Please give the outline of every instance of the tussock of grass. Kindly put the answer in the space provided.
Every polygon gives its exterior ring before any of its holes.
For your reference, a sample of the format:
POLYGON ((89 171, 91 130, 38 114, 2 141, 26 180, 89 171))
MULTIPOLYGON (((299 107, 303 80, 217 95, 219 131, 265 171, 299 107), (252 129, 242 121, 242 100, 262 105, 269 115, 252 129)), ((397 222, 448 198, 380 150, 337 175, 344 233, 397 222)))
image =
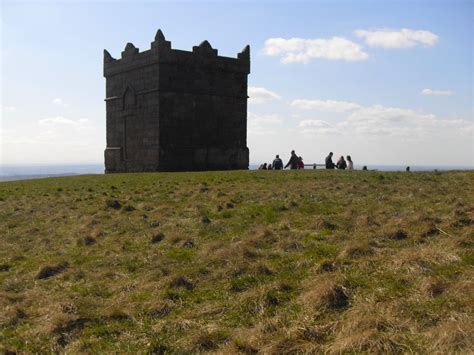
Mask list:
POLYGON ((429 173, 393 173, 324 171, 286 172, 232 172, 137 174, 73 177, 0 183, 0 352, 31 352, 107 353, 116 352, 185 353, 213 352, 222 353, 395 353, 416 352, 467 353, 473 349, 474 256, 473 247, 474 196, 472 172, 429 173))
POLYGON ((152 236, 150 241, 152 242, 150 243, 158 243, 162 241, 165 237, 163 233, 158 233, 152 236))
POLYGON ((69 267, 69 262, 68 264, 67 260, 56 265, 50 266, 45 266, 41 268, 36 276, 37 279, 44 279, 52 277, 64 271, 69 267))
POLYGON ((89 246, 95 244, 97 242, 96 238, 95 238, 91 236, 87 236, 78 240, 78 244, 79 246, 82 245, 89 246))

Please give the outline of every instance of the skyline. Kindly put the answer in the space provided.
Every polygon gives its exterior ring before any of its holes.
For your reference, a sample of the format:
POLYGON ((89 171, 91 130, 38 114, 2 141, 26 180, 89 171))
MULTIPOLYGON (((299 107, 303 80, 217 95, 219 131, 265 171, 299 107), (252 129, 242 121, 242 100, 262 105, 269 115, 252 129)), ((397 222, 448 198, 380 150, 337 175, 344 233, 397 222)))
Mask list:
POLYGON ((62 4, 45 2, 27 3, 2 1, 2 79, 1 164, 61 164, 102 163, 105 146, 105 80, 102 76, 102 50, 107 49, 115 59, 129 41, 142 51, 148 49, 157 29, 161 29, 174 48, 187 50, 207 39, 220 55, 235 57, 247 43, 251 45, 251 73, 249 78, 248 129, 247 137, 251 164, 271 161, 277 153, 285 159, 293 148, 308 163, 321 163, 330 150, 337 155, 352 155, 356 164, 387 165, 455 165, 474 166, 473 34, 473 3, 460 1, 429 4, 425 2, 363 2, 354 6, 348 1, 328 2, 267 3, 240 2, 186 3, 82 3, 62 4))

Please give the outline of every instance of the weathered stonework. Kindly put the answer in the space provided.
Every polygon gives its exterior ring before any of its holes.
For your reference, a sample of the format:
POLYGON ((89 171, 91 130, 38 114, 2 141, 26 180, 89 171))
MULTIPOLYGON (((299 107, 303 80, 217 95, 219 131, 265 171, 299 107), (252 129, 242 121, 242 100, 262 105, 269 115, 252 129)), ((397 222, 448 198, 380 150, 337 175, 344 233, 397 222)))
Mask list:
POLYGON ((206 41, 193 48, 192 52, 172 49, 159 29, 150 50, 141 52, 131 43, 127 44, 120 59, 115 59, 104 49, 104 76, 106 80, 106 95, 107 147, 105 151, 105 172, 178 171, 248 169, 249 153, 246 142, 247 120, 247 77, 250 72, 250 49, 248 45, 236 58, 218 56, 217 51, 206 41))

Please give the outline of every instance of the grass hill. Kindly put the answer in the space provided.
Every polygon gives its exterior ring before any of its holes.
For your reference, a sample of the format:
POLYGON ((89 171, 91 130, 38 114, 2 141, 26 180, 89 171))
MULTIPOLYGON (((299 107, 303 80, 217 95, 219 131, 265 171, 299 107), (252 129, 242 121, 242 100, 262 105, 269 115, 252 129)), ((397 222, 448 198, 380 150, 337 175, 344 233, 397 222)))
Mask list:
POLYGON ((278 172, 266 171, 230 172, 131 174, 70 177, 0 183, 0 352, 140 352, 163 353, 206 352, 236 353, 339 352, 460 352, 472 352, 474 328, 474 172, 400 173, 321 171, 278 172))

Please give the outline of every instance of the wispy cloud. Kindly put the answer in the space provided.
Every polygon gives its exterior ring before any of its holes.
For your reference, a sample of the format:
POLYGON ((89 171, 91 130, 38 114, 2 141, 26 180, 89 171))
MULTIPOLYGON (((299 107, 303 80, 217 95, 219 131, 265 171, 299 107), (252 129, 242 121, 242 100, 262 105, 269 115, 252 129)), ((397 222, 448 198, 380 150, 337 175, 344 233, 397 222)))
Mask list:
POLYGON ((265 88, 261 87, 249 87, 248 89, 249 101, 251 103, 264 103, 269 101, 278 100, 282 98, 277 94, 265 88))
POLYGON ((42 126, 53 126, 66 125, 78 127, 83 126, 88 123, 88 119, 81 119, 75 120, 69 119, 61 116, 57 116, 55 117, 42 119, 38 120, 38 124, 42 126))
POLYGON ((54 98, 52 101, 52 103, 58 106, 65 108, 69 107, 69 104, 65 103, 61 98, 54 98))
POLYGON ((90 124, 89 120, 85 118, 75 120, 59 116, 41 119, 37 121, 39 127, 27 132, 23 131, 19 132, 11 129, 0 129, 0 137, 5 144, 31 144, 60 146, 62 144, 67 144, 71 145, 80 142, 95 139, 100 130, 90 124))
POLYGON ((333 112, 344 112, 351 111, 355 109, 362 107, 355 103, 343 101, 327 100, 312 100, 298 99, 292 101, 290 105, 299 109, 314 110, 333 112))
POLYGON ((16 130, 12 129, 7 129, 0 127, 0 138, 2 138, 2 140, 6 137, 8 137, 14 134, 15 134, 16 130))
POLYGON ((403 108, 378 105, 365 106, 359 104, 333 100, 294 100, 298 102, 313 103, 302 105, 291 105, 303 109, 310 109, 321 112, 337 112, 344 115, 342 120, 333 124, 317 119, 302 120, 299 124, 302 133, 309 134, 329 134, 366 135, 396 136, 416 138, 420 136, 454 134, 472 134, 474 127, 473 121, 458 118, 454 119, 443 119, 429 113, 403 108))
POLYGON ((2 106, 2 110, 6 112, 14 112, 16 111, 16 107, 12 106, 2 106))
POLYGON ((255 135, 264 135, 275 134, 275 127, 280 126, 283 122, 282 118, 275 114, 259 115, 248 111, 248 133, 255 135))
POLYGON ((340 37, 333 37, 328 39, 315 39, 293 38, 288 39, 280 38, 270 38, 265 41, 263 52, 265 55, 281 57, 281 62, 285 64, 294 63, 302 63, 306 64, 315 59, 339 60, 348 61, 359 61, 368 59, 368 54, 363 51, 360 45, 344 38, 340 37))
POLYGON ((337 125, 333 125, 323 120, 315 119, 307 119, 300 121, 298 126, 301 130, 301 133, 313 135, 314 134, 337 134, 337 129, 338 131, 337 125))
POLYGON ((38 120, 38 125, 47 129, 48 134, 53 134, 58 137, 67 137, 69 133, 67 132, 72 132, 83 133, 92 132, 96 130, 96 128, 90 124, 88 119, 84 118, 75 120, 63 117, 64 116, 55 116, 57 117, 46 118, 38 120))
POLYGON ((421 30, 415 30, 403 28, 399 30, 386 29, 368 30, 364 30, 360 29, 355 31, 356 36, 364 39, 366 44, 371 47, 379 47, 389 49, 407 48, 414 47, 418 45, 428 46, 433 46, 438 41, 439 37, 435 34, 429 31, 421 30))
POLYGON ((427 88, 420 91, 420 94, 424 95, 433 96, 451 96, 455 93, 449 90, 435 90, 427 88))
POLYGON ((321 120, 306 119, 308 120, 304 120, 299 123, 299 127, 303 127, 303 128, 307 127, 311 127, 326 128, 331 126, 328 122, 321 120))

